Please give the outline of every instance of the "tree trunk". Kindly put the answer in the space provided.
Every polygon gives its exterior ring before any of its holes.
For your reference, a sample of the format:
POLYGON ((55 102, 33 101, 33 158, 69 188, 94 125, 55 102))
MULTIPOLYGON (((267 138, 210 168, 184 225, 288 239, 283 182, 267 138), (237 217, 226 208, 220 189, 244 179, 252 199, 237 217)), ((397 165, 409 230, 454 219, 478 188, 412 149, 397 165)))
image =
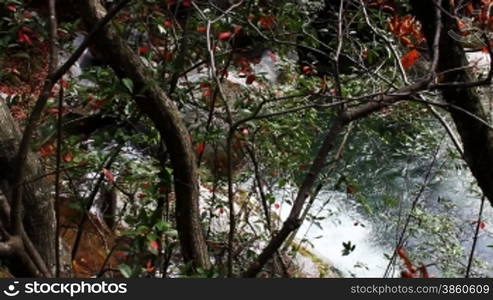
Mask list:
MULTIPOLYGON (((199 196, 197 168, 188 131, 176 106, 154 79, 152 73, 142 62, 140 58, 116 32, 109 24, 96 36, 95 46, 102 55, 105 62, 109 64, 120 78, 128 78, 132 80, 134 87, 134 99, 143 113, 150 118, 160 133, 168 150, 174 172, 174 182, 176 198, 176 215, 177 225, 183 257, 186 263, 192 263, 192 267, 210 268, 210 263, 207 248, 201 225, 199 213, 199 196)), ((94 24, 106 15, 106 10, 98 0, 85 0, 80 3, 81 16, 87 24, 94 24)))
MULTIPOLYGON (((493 206, 493 132, 484 124, 460 110, 451 108, 450 113, 460 135, 464 148, 464 157, 479 186, 493 206)), ((439 47, 439 59, 437 73, 449 70, 455 70, 443 74, 441 81, 445 83, 461 83, 473 81, 472 77, 464 66, 469 65, 462 45, 448 33, 453 32, 460 32, 456 21, 453 17, 454 13, 450 6, 449 1, 442 1, 443 9, 448 12, 442 14, 442 29, 439 47)), ((487 121, 488 119, 479 94, 475 88, 467 88, 456 87, 443 89, 442 93, 444 101, 468 112, 483 120, 487 121)), ((429 49, 432 49, 437 24, 433 1, 411 0, 411 4, 417 17, 422 24, 424 34, 428 42, 429 49)))
MULTIPOLYGON (((40 164, 38 156, 33 153, 29 153, 26 168, 26 184, 23 195, 24 217, 24 226, 27 234, 37 249, 51 271, 55 264, 55 225, 54 204, 50 195, 50 184, 47 182, 46 177, 30 182, 30 180, 40 177, 43 173, 43 169, 40 164)), ((20 139, 20 132, 4 100, 0 98, 0 188, 5 196, 9 198, 11 193, 12 185, 13 164, 17 153, 20 139)), ((2 211, 2 224, 8 227, 10 214, 7 212, 2 211)), ((6 205, 2 205, 2 210, 7 209, 6 205)))

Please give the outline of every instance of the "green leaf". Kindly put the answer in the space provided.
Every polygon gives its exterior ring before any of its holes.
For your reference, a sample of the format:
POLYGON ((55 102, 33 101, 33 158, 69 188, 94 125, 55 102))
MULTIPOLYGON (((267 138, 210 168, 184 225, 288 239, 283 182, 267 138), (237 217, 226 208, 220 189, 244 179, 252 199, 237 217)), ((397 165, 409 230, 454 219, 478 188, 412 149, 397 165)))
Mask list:
POLYGON ((147 240, 149 241, 153 241, 157 240, 158 237, 157 236, 155 233, 149 233, 146 237, 147 240))
POLYGON ((168 223, 163 220, 160 220, 154 225, 157 230, 161 231, 165 231, 169 229, 169 223, 168 223))
POLYGON ((130 266, 126 264, 121 264, 120 266, 119 264, 119 269, 122 275, 126 278, 130 278, 132 275, 132 270, 130 266))
POLYGON ((139 234, 143 236, 147 235, 150 231, 149 227, 148 227, 144 225, 139 225, 136 230, 139 234))
POLYGON ((178 232, 175 230, 169 230, 165 232, 165 234, 171 237, 176 237, 178 236, 178 232))
POLYGON ((134 85, 131 79, 127 78, 123 78, 125 79, 122 79, 122 81, 124 85, 129 91, 131 93, 133 93, 134 87, 134 85))
POLYGON ((20 53, 16 53, 12 55, 11 56, 11 57, 22 58, 30 59, 30 55, 28 53, 22 52, 18 52, 20 53))

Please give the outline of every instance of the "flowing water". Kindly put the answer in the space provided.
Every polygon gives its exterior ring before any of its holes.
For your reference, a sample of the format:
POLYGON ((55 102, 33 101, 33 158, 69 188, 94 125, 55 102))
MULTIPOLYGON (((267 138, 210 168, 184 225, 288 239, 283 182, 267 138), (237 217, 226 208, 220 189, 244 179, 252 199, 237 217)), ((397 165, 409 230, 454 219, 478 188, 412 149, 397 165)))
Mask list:
MULTIPOLYGON (((353 142, 358 142, 361 147, 349 150, 347 171, 355 175, 352 182, 358 182, 358 189, 364 191, 365 197, 329 189, 319 194, 310 214, 320 218, 314 222, 305 221, 297 235, 298 240, 307 239, 312 244, 312 248, 347 276, 364 277, 383 277, 390 260, 384 255, 392 255, 405 220, 411 209, 411 202, 416 201, 415 217, 411 218, 404 245, 416 265, 421 262, 429 265, 429 272, 435 276, 452 277, 463 277, 471 247, 479 211, 481 196, 472 176, 459 158, 450 157, 446 142, 437 144, 441 149, 434 160, 435 150, 416 149, 417 145, 409 144, 409 149, 396 155, 392 151, 395 145, 380 146, 380 141, 372 141, 375 137, 370 135, 358 135, 353 142), (355 246, 354 250, 347 255, 343 255, 343 244, 348 242, 355 246), (395 201, 382 203, 383 198, 391 198, 395 201), (426 179, 431 166, 430 177, 426 179)), ((480 230, 475 253, 475 257, 488 264, 493 262, 493 242, 493 209, 486 199, 483 215, 485 227, 480 230)), ((491 267, 475 265, 473 276, 493 276, 491 267)), ((402 267, 398 265, 389 276, 399 276, 402 267)), ((288 213, 289 205, 284 205, 281 215, 285 218, 288 213)), ((416 143, 422 143, 422 137, 417 136, 413 138, 416 143)), ((442 136, 442 131, 436 130, 435 135, 442 136)))

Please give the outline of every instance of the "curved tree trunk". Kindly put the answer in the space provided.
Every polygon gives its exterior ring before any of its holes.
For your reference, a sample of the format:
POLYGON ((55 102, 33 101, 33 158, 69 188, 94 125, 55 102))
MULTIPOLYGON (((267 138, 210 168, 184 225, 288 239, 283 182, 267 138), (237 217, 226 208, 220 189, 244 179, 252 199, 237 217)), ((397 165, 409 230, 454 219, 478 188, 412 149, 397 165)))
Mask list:
MULTIPOLYGON (((26 168, 26 184, 23 195, 24 217, 24 226, 28 236, 44 260, 47 266, 52 270, 55 264, 55 225, 54 204, 50 195, 49 184, 45 177, 39 178, 43 174, 43 170, 39 162, 39 158, 33 153, 29 153, 26 168), (30 182, 30 180, 38 178, 37 180, 30 182)), ((20 132, 16 125, 4 100, 0 98, 0 189, 8 199, 11 193, 12 185, 13 164, 17 153, 20 138, 20 132)), ((5 211, 9 209, 8 205, 2 205, 2 224, 5 226, 10 223, 10 213, 5 211)), ((12 271, 14 275, 25 276, 20 266, 11 266, 17 269, 12 271)))
MULTIPOLYGON (((130 78, 134 85, 134 99, 139 107, 152 121, 162 136, 168 150, 174 172, 174 182, 176 197, 176 215, 177 225, 183 256, 186 263, 192 263, 193 267, 209 268, 210 264, 207 247, 203 233, 199 215, 199 197, 197 168, 188 131, 175 104, 156 83, 151 72, 142 62, 140 58, 116 32, 110 25, 97 35, 95 45, 105 60, 120 78, 130 78)), ((87 24, 93 24, 105 16, 106 11, 99 0, 85 0, 80 2, 81 16, 87 24)))
MULTIPOLYGON (((493 132, 484 124, 462 111, 451 108, 450 113, 460 135, 464 148, 464 157, 479 186, 493 206, 493 132)), ((451 36, 450 32, 460 32, 456 21, 453 17, 454 13, 450 6, 449 1, 442 1, 443 9, 449 13, 442 13, 442 32, 439 47, 439 59, 437 73, 449 70, 454 70, 443 74, 441 80, 445 83, 465 83, 475 81, 464 67, 468 64, 462 44, 451 36)), ((454 105, 470 113, 483 120, 488 120, 485 110, 481 102, 481 98, 475 88, 468 88, 455 87, 442 89, 443 101, 454 105)), ((433 1, 411 0, 411 4, 417 17, 420 21, 430 49, 431 50, 437 25, 439 26, 434 13, 433 1)))

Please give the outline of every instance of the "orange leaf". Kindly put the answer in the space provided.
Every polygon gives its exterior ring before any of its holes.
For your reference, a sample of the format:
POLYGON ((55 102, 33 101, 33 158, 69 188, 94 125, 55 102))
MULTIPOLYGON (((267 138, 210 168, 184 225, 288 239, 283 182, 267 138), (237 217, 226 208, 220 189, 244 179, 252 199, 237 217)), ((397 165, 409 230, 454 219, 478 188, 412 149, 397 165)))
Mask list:
POLYGON ((414 65, 420 57, 421 55, 415 48, 407 53, 401 58, 401 62, 404 68, 407 69, 414 65))

